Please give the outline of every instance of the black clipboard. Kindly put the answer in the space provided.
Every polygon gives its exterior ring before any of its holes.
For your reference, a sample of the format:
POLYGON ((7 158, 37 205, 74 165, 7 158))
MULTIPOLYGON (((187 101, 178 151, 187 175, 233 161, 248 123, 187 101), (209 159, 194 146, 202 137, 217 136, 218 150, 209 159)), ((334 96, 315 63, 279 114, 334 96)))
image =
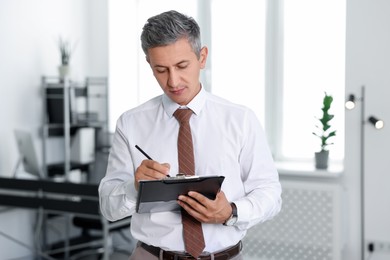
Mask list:
POLYGON ((178 177, 172 177, 159 180, 140 180, 139 185, 136 207, 136 213, 147 213, 169 211, 175 211, 181 209, 177 202, 179 195, 187 194, 190 191, 196 191, 211 199, 215 199, 216 195, 219 191, 225 176, 189 176, 185 177, 182 176, 178 177))

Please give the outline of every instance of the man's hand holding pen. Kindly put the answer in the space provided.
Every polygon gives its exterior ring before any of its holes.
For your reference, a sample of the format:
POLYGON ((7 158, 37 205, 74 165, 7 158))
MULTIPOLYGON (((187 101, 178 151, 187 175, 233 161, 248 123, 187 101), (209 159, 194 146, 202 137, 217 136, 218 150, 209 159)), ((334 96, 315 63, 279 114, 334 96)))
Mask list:
POLYGON ((168 163, 159 163, 155 161, 151 160, 143 160, 140 166, 136 169, 135 176, 135 187, 137 191, 138 189, 140 179, 141 180, 153 180, 162 179, 168 176, 169 176, 170 166, 168 163))
POLYGON ((169 177, 170 165, 167 163, 163 163, 161 164, 155 161, 144 151, 137 145, 135 145, 136 149, 137 149, 149 160, 144 160, 141 164, 137 169, 135 173, 135 187, 137 191, 138 189, 140 179, 141 180, 152 180, 161 179, 167 177, 169 177))

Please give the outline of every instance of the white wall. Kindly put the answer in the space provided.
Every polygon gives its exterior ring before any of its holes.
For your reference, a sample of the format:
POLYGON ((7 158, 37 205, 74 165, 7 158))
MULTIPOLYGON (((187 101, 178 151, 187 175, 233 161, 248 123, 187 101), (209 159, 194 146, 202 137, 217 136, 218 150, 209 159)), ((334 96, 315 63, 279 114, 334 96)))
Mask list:
MULTIPOLYGON (((15 128, 29 129, 33 132, 38 149, 40 143, 39 134, 42 117, 42 103, 40 81, 42 75, 57 76, 57 67, 60 61, 57 45, 59 35, 78 43, 71 61, 73 79, 80 80, 87 76, 108 76, 108 55, 107 46, 108 42, 107 21, 107 0, 1 0, 0 5, 0 89, 0 145, 0 176, 10 176, 17 161, 17 150, 13 132, 15 128)), ((0 230, 21 239, 31 245, 31 227, 25 211, 17 211, 0 214, 0 230)), ((0 259, 4 259, 26 255, 29 251, 0 236, 0 259)))
MULTIPOLYGON (((389 188, 390 178, 389 169, 390 165, 388 147, 390 143, 390 104, 387 100, 389 96, 390 75, 389 71, 390 65, 390 2, 386 0, 347 0, 347 7, 346 82, 346 95, 353 94, 360 100, 354 110, 346 111, 345 175, 344 180, 347 190, 347 203, 346 207, 348 231, 346 238, 347 242, 345 259, 368 259, 368 255, 361 257, 363 249, 367 250, 368 241, 390 243, 390 195, 389 188), (360 146, 362 142, 360 129, 362 120, 366 122, 370 115, 375 115, 385 121, 385 128, 381 130, 376 130, 370 125, 365 123, 363 128, 364 146, 364 155, 362 159, 360 146), (365 175, 364 188, 364 225, 362 225, 361 220, 360 178, 362 161, 365 175), (363 107, 361 89, 364 84, 365 88, 364 110, 365 118, 360 118, 363 107), (361 243, 361 233, 363 226, 366 240, 363 246, 361 243)), ((390 251, 385 256, 375 253, 369 259, 373 260, 390 259, 390 251)))

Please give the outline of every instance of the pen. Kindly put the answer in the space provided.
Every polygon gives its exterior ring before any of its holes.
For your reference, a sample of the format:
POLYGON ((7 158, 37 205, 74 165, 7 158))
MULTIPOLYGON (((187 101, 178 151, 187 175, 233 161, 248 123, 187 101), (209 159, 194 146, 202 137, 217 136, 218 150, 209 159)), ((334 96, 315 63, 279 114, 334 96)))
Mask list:
MULTIPOLYGON (((137 145, 134 146, 148 159, 150 160, 154 160, 145 152, 137 145)), ((170 177, 170 175, 167 175, 167 177, 170 177)))
POLYGON ((150 160, 154 160, 146 153, 137 145, 134 146, 148 159, 150 160))

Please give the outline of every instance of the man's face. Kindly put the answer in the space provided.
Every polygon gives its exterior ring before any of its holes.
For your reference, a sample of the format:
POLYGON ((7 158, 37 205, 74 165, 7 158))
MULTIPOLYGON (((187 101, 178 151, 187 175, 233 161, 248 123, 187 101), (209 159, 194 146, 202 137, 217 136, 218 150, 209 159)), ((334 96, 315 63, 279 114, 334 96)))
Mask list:
POLYGON ((200 72, 205 66, 208 52, 206 47, 202 48, 199 60, 186 39, 181 39, 170 45, 152 48, 148 52, 148 61, 152 69, 154 75, 165 94, 171 98, 175 102, 181 105, 187 105, 195 96, 200 90, 200 84, 199 80, 200 72))

